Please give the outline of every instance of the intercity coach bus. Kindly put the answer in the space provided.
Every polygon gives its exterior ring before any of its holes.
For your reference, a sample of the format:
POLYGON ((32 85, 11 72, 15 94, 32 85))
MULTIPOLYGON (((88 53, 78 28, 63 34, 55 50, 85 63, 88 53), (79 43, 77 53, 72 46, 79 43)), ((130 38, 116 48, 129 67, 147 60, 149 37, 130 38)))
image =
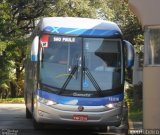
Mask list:
POLYGON ((25 93, 24 91, 26 110, 26 118, 33 118, 33 124, 35 129, 42 128, 42 125, 47 124, 59 125, 64 124, 70 126, 74 126, 81 127, 85 126, 102 130, 107 129, 107 126, 116 126, 116 127, 127 124, 127 107, 124 101, 124 90, 125 68, 131 67, 133 65, 134 57, 134 50, 131 44, 127 41, 123 39, 122 32, 116 24, 112 22, 96 19, 72 17, 47 17, 40 20, 32 35, 32 45, 27 49, 30 49, 25 66, 25 93))

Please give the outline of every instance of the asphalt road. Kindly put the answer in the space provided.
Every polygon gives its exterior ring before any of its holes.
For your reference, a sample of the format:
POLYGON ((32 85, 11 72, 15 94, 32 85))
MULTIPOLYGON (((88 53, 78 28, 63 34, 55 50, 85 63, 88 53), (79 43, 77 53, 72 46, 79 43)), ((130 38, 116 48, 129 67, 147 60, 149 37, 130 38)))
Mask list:
POLYGON ((30 119, 26 119, 25 116, 25 105, 23 104, 0 104, 0 135, 122 135, 122 133, 117 133, 120 131, 111 131, 107 133, 102 133, 90 131, 82 130, 84 129, 79 130, 67 129, 60 128, 57 129, 55 128, 51 130, 52 129, 46 129, 48 128, 39 131, 35 131, 33 128, 32 124, 32 120, 30 119))

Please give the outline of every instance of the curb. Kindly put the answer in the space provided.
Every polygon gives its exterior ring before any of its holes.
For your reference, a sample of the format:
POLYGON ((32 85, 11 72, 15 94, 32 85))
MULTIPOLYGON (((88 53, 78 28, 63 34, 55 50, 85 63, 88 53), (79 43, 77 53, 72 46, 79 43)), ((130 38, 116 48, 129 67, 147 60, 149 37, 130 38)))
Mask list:
POLYGON ((129 129, 134 129, 133 123, 130 119, 129 122, 129 129))
POLYGON ((141 122, 134 122, 130 120, 129 121, 129 129, 143 129, 143 122, 139 121, 141 122))

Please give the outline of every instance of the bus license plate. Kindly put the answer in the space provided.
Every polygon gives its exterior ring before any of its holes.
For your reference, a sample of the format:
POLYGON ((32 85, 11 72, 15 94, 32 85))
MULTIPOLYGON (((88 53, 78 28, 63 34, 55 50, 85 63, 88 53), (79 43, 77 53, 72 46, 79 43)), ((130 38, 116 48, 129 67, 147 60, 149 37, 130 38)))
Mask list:
POLYGON ((88 119, 88 115, 73 115, 73 120, 82 121, 87 121, 88 119))

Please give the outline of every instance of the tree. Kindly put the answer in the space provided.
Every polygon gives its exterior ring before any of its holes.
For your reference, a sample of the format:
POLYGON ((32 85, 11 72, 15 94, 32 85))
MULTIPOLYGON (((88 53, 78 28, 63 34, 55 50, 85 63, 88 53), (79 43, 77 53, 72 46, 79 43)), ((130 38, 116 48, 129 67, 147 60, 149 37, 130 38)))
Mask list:
POLYGON ((1 12, 0 13, 0 42, 2 46, 0 51, 1 55, 0 78, 0 89, 1 95, 5 95, 3 94, 6 90, 7 92, 4 97, 11 95, 11 97, 16 97, 17 93, 23 89, 22 85, 20 84, 24 81, 22 79, 24 68, 24 61, 26 57, 26 52, 27 38, 30 33, 35 26, 35 20, 42 15, 44 11, 47 4, 43 1, 30 1, 26 0, 22 1, 18 0, 14 1, 8 0, 3 0, 3 1, 0 5, 1 12))
POLYGON ((0 13, 0 45, 1 43, 0 52, 0 58, 1 62, 0 71, 0 91, 4 91, 6 90, 11 92, 11 96, 14 97, 17 95, 16 92, 23 90, 22 84, 24 80, 22 80, 24 69, 24 62, 26 58, 26 48, 28 44, 28 38, 35 27, 39 19, 44 16, 59 16, 84 17, 99 18, 113 21, 119 24, 124 34, 124 38, 132 42, 132 44, 136 44, 143 41, 142 30, 136 18, 128 8, 128 1, 126 0, 66 0, 13 0, 1 0, 0 7, 1 12, 0 13))
POLYGON ((99 18, 101 17, 100 14, 104 14, 106 11, 106 6, 105 8, 104 3, 107 1, 105 0, 55 0, 54 3, 55 4, 51 6, 49 13, 50 16, 63 16, 80 17, 84 17, 99 18))
POLYGON ((131 11, 128 7, 128 0, 106 0, 106 5, 108 10, 109 9, 112 11, 111 14, 108 15, 111 17, 107 18, 105 16, 105 18, 117 23, 121 29, 125 39, 129 41, 133 44, 143 44, 144 40, 143 35, 143 31, 141 26, 137 18, 131 11))
POLYGON ((26 47, 28 43, 27 39, 30 34, 35 27, 38 19, 44 16, 69 16, 90 17, 95 18, 102 17, 103 14, 105 14, 105 10, 104 4, 105 0, 33 0, 7 0, 3 0, 0 4, 0 10, 1 8, 0 17, 0 43, 3 43, 3 46, 1 50, 1 59, 0 74, 0 79, 1 77, 0 84, 0 91, 6 91, 8 92, 5 97, 9 95, 16 98, 18 91, 23 90, 23 88, 21 85, 23 82, 22 78, 24 70, 24 63, 26 56, 26 47))

